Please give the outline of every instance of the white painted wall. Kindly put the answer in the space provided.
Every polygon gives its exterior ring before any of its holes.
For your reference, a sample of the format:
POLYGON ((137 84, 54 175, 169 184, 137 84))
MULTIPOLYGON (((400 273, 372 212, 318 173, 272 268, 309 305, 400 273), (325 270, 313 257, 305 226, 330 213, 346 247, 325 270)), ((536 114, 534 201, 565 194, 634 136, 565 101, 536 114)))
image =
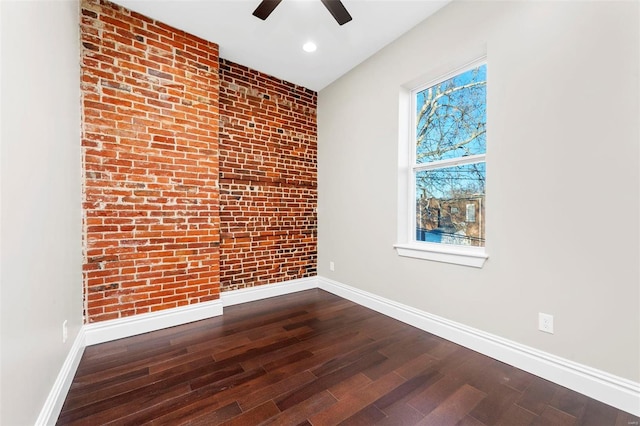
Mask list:
POLYGON ((0 5, 1 51, 1 147, 0 151, 1 203, 1 355, 1 392, 0 425, 34 424, 82 323, 81 183, 78 3, 74 1, 36 1, 24 2, 2 1, 0 5), (62 324, 65 319, 69 324, 69 340, 62 344, 62 324))
POLYGON ((640 110, 639 101, 640 59, 639 2, 454 2, 319 93, 319 275, 636 382, 640 381, 640 110), (484 49, 488 55, 487 250, 490 257, 482 269, 399 257, 395 252, 398 190, 397 172, 400 86, 484 49), (555 335, 544 334, 537 330, 538 311, 555 316, 555 335), (335 272, 329 271, 329 261, 335 262, 335 272))

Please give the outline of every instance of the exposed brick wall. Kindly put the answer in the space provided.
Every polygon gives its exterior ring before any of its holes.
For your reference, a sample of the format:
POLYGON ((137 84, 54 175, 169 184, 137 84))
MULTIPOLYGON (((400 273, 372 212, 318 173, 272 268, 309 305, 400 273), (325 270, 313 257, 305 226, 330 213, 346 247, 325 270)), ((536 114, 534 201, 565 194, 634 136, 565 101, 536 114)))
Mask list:
POLYGON ((317 259, 317 133, 316 118, 317 96, 315 92, 272 77, 226 60, 220 59, 220 193, 221 245, 220 262, 222 291, 312 276, 316 275, 317 259))
POLYGON ((317 138, 316 129, 317 93, 218 58, 218 46, 135 13, 106 1, 82 0, 81 32, 84 183, 84 270, 86 318, 89 323, 217 299, 222 291, 316 275, 317 138))
POLYGON ((219 78, 218 46, 105 1, 83 0, 81 10, 83 120, 82 137, 85 179, 84 210, 84 270, 86 318, 89 322, 105 320, 217 299, 220 291, 219 252, 218 128, 220 119, 218 109, 219 78))

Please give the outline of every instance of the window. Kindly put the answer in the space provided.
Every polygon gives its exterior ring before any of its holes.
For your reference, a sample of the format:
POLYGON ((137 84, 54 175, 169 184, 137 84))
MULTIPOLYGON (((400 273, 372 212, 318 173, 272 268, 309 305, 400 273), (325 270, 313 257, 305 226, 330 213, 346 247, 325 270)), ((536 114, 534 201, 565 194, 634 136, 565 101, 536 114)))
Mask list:
POLYGON ((396 245, 399 254, 409 256, 481 267, 487 257, 484 252, 485 238, 486 112, 487 67, 485 62, 477 61, 465 67, 411 91, 409 97, 411 104, 409 112, 411 119, 406 172, 408 196, 408 235, 405 242, 396 245))
POLYGON ((476 221, 475 216, 475 205, 473 204, 467 204, 466 207, 466 222, 470 222, 472 223, 476 221))

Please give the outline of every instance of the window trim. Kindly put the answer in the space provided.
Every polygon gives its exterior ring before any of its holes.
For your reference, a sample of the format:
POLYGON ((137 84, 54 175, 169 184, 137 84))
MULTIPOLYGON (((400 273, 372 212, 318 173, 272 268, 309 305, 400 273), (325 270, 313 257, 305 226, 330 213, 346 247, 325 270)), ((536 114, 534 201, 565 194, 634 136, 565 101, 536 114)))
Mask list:
POLYGON ((427 260, 435 261, 479 268, 482 268, 488 256, 483 247, 471 247, 459 246, 463 249, 458 249, 458 246, 446 244, 438 244, 422 242, 417 242, 413 243, 397 243, 393 245, 399 256, 427 260))
POLYGON ((426 83, 404 87, 400 95, 399 167, 398 230, 398 241, 394 246, 399 256, 428 260, 461 265, 482 268, 488 256, 485 246, 479 247, 417 241, 415 234, 415 218, 416 214, 415 197, 415 175, 420 171, 482 162, 487 163, 486 153, 441 160, 425 163, 416 163, 416 149, 415 145, 416 133, 415 117, 417 92, 433 86, 469 70, 487 63, 486 54, 476 59, 430 80, 426 83), (407 125, 409 129, 403 129, 403 122, 407 125))

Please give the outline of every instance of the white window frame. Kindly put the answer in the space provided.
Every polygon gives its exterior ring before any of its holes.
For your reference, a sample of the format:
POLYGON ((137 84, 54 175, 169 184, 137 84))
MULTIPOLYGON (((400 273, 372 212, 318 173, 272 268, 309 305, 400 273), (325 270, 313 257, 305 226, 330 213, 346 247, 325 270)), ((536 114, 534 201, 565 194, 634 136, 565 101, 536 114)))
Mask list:
POLYGON ((398 229, 398 241, 394 246, 399 256, 442 262, 481 268, 488 257, 486 247, 479 247, 417 241, 415 224, 416 212, 415 194, 416 188, 416 173, 427 170, 481 162, 487 163, 486 153, 471 156, 448 159, 418 164, 415 159, 416 151, 415 145, 416 141, 416 96, 419 92, 472 69, 488 63, 485 55, 464 65, 430 80, 425 84, 413 85, 402 90, 400 96, 399 170, 398 229))

